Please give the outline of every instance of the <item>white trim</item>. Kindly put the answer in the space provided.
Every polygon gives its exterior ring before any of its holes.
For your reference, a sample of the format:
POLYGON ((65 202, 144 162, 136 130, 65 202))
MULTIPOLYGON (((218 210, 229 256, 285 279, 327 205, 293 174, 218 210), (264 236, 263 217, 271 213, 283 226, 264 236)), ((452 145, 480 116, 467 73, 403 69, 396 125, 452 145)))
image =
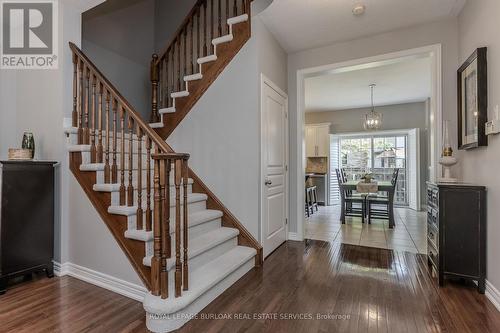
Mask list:
POLYGON ((304 240, 305 218, 303 211, 304 196, 305 162, 304 132, 305 124, 304 117, 305 107, 305 96, 304 81, 306 77, 310 77, 326 71, 333 71, 348 67, 364 65, 371 63, 389 61, 399 58, 410 57, 418 57, 428 53, 431 57, 432 87, 430 118, 431 118, 430 131, 431 141, 430 139, 431 159, 429 162, 431 166, 430 179, 433 182, 441 172, 441 167, 438 162, 441 144, 442 120, 442 44, 436 44, 427 46, 405 50, 369 57, 351 60, 327 65, 319 66, 297 70, 297 106, 296 125, 295 130, 297 134, 297 141, 295 141, 297 161, 295 161, 297 169, 297 194, 296 203, 297 229, 297 236, 300 240, 304 240))
POLYGON ((265 179, 264 171, 266 167, 264 164, 264 144, 262 128, 263 130, 263 120, 262 113, 264 108, 263 105, 264 85, 268 86, 275 91, 285 99, 285 124, 286 128, 285 141, 285 166, 286 164, 285 173, 285 190, 286 200, 285 214, 288 222, 285 226, 285 238, 289 238, 289 224, 290 220, 289 213, 289 204, 290 200, 289 195, 289 166, 290 162, 289 145, 289 138, 288 95, 270 79, 262 73, 260 75, 260 110, 259 114, 260 120, 260 136, 261 140, 260 147, 260 168, 259 173, 260 177, 259 188, 259 227, 260 231, 259 233, 261 246, 264 246, 263 227, 263 202, 264 198, 263 189, 264 177, 265 179))
POLYGON ((500 292, 496 289, 494 285, 487 280, 486 281, 486 287, 485 294, 488 299, 496 308, 500 313, 500 292))
POLYGON ((293 241, 302 241, 298 236, 298 234, 294 232, 289 232, 288 235, 288 240, 293 241))
POLYGON ((123 296, 142 302, 147 291, 147 290, 144 286, 135 284, 91 269, 68 262, 61 264, 54 261, 54 274, 59 277, 67 275, 100 287, 114 292, 123 296))

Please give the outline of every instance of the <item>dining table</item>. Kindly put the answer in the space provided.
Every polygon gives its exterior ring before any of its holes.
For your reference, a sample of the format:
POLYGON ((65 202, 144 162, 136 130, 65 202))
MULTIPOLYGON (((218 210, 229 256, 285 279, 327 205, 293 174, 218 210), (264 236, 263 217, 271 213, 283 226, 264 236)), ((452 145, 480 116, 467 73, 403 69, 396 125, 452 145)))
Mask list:
MULTIPOLYGON (((394 188, 391 181, 377 181, 377 191, 388 192, 388 208, 389 224, 389 228, 393 228, 395 224, 394 221, 394 188)), ((358 183, 363 180, 349 180, 342 183, 341 186, 341 198, 342 202, 341 207, 341 221, 345 221, 345 210, 344 195, 345 191, 357 191, 358 183)), ((370 193, 360 193, 368 195, 370 193)))

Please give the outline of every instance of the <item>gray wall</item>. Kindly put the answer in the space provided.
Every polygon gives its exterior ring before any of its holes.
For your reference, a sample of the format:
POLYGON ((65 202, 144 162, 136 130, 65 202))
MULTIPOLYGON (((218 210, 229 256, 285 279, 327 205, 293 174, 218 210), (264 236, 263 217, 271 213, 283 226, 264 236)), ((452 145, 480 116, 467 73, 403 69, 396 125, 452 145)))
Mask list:
MULTIPOLYGON (((500 291, 500 261, 497 260, 497 256, 500 251, 500 243, 498 239, 500 235, 500 208, 498 204, 500 200, 500 179, 497 172, 500 161, 500 135, 489 136, 489 146, 459 153, 459 165, 461 169, 461 177, 464 181, 488 186, 487 199, 487 280, 487 294, 491 284, 500 291)), ((494 119, 494 106, 500 104, 500 39, 498 35, 498 13, 500 13, 500 0, 475 0, 468 1, 459 17, 459 61, 460 65, 477 47, 488 46, 488 119, 494 119)), ((453 139, 456 143, 457 138, 453 135, 453 139)))
POLYGON ((132 1, 128 0, 124 2, 113 0, 94 8, 83 15, 82 38, 82 44, 83 50, 102 72, 145 119, 149 119, 151 108, 150 98, 151 94, 151 86, 149 74, 150 59, 155 50, 154 41, 154 20, 155 0, 132 1))
POLYGON ((288 56, 289 117, 290 125, 290 168, 291 190, 290 196, 291 200, 290 227, 291 232, 297 232, 297 219, 303 216, 298 208, 294 211, 294 200, 297 201, 303 194, 297 192, 298 182, 302 180, 302 171, 297 168, 298 161, 302 161, 302 149, 303 143, 301 139, 304 133, 303 124, 297 125, 297 70, 338 63, 358 59, 441 43, 443 64, 442 71, 443 85, 442 89, 444 110, 443 118, 451 120, 450 128, 452 136, 456 135, 456 119, 455 115, 456 105, 456 74, 458 54, 458 19, 451 19, 438 22, 430 23, 350 41, 342 42, 323 47, 297 52, 288 56))
MULTIPOLYGON (((425 101, 418 103, 412 103, 377 107, 375 110, 383 115, 383 125, 381 130, 391 130, 420 128, 420 152, 421 200, 423 205, 426 201, 426 181, 429 180, 428 149, 429 142, 427 126, 427 105, 425 101)), ((363 122, 364 116, 371 108, 357 108, 359 109, 342 110, 319 112, 305 112, 305 124, 322 123, 331 123, 330 132, 332 134, 352 133, 363 132, 363 122)))

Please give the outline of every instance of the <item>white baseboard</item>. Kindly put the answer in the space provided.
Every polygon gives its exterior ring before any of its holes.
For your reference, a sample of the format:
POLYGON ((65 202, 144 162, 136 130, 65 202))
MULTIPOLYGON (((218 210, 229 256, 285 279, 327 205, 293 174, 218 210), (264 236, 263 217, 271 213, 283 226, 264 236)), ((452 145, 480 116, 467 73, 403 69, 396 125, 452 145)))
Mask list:
POLYGON ((289 232, 288 235, 288 240, 295 241, 301 241, 303 240, 299 238, 297 233, 293 232, 289 232))
POLYGON ((486 296, 490 301, 497 309, 500 313, 500 292, 488 281, 486 281, 486 287, 485 294, 486 296))
POLYGON ((57 276, 63 276, 67 275, 92 284, 130 298, 141 302, 144 300, 144 296, 147 291, 144 286, 131 283, 109 275, 81 266, 71 263, 67 263, 61 264, 57 262, 54 262, 54 274, 57 276))

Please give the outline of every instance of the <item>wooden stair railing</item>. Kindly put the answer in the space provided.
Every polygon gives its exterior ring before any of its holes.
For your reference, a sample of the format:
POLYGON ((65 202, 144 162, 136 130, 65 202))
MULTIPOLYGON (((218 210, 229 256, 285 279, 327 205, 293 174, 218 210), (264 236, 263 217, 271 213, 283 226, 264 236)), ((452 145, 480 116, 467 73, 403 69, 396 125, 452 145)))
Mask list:
POLYGON ((250 37, 250 6, 251 0, 198 0, 193 7, 171 40, 159 55, 154 54, 151 63, 152 104, 151 123, 157 123, 163 120, 164 126, 160 126, 156 129, 162 138, 166 139, 173 130, 238 51, 250 37), (228 19, 246 16, 246 19, 229 24, 228 19), (215 54, 216 47, 227 53, 220 56, 215 54), (218 57, 222 60, 216 67, 212 64, 218 57), (232 44, 229 46, 223 45, 223 43, 232 44), (191 89, 187 90, 188 83, 191 89))
MULTIPOLYGON (((188 161, 189 155, 174 152, 150 126, 143 121, 141 117, 106 78, 75 44, 69 43, 73 54, 73 126, 78 128, 78 145, 90 145, 91 159, 92 163, 104 163, 104 179, 107 184, 119 184, 119 205, 131 207, 137 202, 137 230, 152 231, 154 252, 151 264, 151 274, 149 278, 143 274, 139 274, 152 293, 165 299, 168 295, 167 259, 171 258, 170 215, 170 177, 172 173, 175 185, 175 297, 181 296, 181 290, 188 290, 188 241, 187 187, 189 174, 188 161), (142 197, 143 188, 142 175, 146 175, 146 199, 142 197), (136 182, 133 181, 134 157, 137 156, 136 182), (143 152, 143 142, 146 148, 146 166, 142 166, 143 152), (154 169, 154 182, 150 181, 154 169), (181 201, 181 186, 184 194, 181 201), (151 201, 153 192, 154 203, 151 201)), ((131 259, 132 264, 138 264, 131 259)))

